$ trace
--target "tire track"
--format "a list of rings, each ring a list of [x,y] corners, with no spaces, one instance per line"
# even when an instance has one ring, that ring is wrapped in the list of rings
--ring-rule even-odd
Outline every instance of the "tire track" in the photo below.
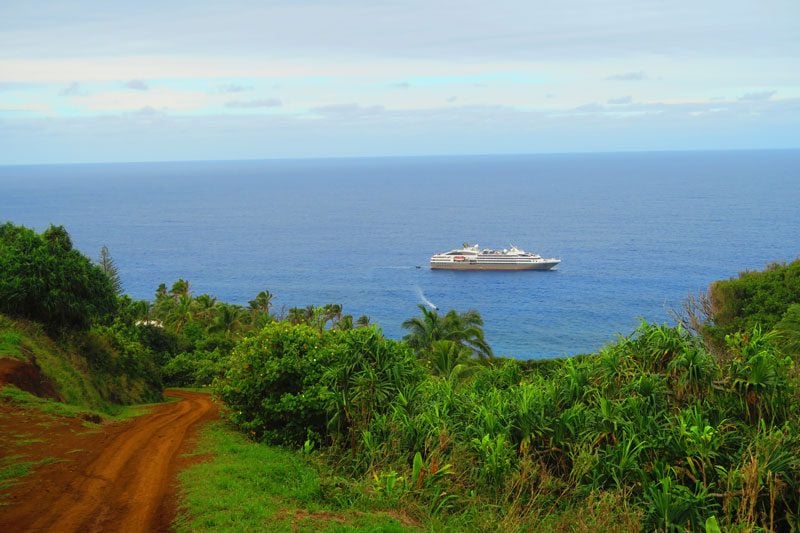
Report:
[[[153,413],[137,418],[131,422],[111,427],[99,434],[90,436],[90,442],[79,443],[89,452],[76,464],[72,462],[58,463],[35,473],[25,485],[36,487],[39,483],[44,490],[32,491],[15,505],[0,509],[0,530],[15,531],[167,531],[174,516],[174,481],[177,471],[177,461],[189,434],[202,422],[215,416],[215,408],[207,394],[171,390],[168,395],[182,399],[178,402],[157,406]]]

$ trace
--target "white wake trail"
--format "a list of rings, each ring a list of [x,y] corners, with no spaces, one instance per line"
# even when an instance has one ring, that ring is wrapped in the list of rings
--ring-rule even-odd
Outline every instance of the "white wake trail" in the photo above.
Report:
[[[438,307],[434,304],[428,299],[425,296],[420,287],[415,287],[415,290],[418,296],[423,303],[429,307],[434,310],[438,310]]]

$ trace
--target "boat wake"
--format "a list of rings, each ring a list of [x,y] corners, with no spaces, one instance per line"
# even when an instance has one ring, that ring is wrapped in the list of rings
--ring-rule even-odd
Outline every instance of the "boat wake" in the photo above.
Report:
[[[425,296],[420,287],[415,287],[415,292],[416,290],[417,295],[423,303],[432,309],[438,311],[438,307],[434,304],[428,299]]]

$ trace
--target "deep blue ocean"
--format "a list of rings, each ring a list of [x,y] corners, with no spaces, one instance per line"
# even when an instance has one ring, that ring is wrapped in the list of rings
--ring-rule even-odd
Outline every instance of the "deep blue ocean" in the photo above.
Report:
[[[633,330],[641,318],[664,323],[687,295],[705,289],[711,281],[800,256],[800,151],[745,151],[295,160],[26,166],[0,167],[0,219],[43,230],[51,223],[65,225],[78,249],[95,259],[106,244],[120,271],[125,290],[135,298],[151,299],[159,283],[188,278],[195,294],[210,293],[221,300],[245,304],[264,288],[274,292],[276,311],[310,304],[341,303],[348,314],[369,316],[392,338],[402,337],[401,321],[417,314],[422,294],[442,310],[476,308],[484,318],[486,335],[496,354],[524,358],[549,357],[589,352]],[[563,261],[556,272],[436,272],[428,270],[429,255],[457,247],[466,241],[497,249],[514,245]]]

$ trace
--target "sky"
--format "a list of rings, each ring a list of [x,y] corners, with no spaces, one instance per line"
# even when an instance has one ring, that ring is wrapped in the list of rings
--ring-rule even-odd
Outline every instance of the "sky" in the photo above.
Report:
[[[570,0],[338,0],[246,1],[172,0],[124,2],[68,0],[3,0],[0,4],[0,165],[87,162],[611,151],[800,148],[800,0],[724,1]]]

